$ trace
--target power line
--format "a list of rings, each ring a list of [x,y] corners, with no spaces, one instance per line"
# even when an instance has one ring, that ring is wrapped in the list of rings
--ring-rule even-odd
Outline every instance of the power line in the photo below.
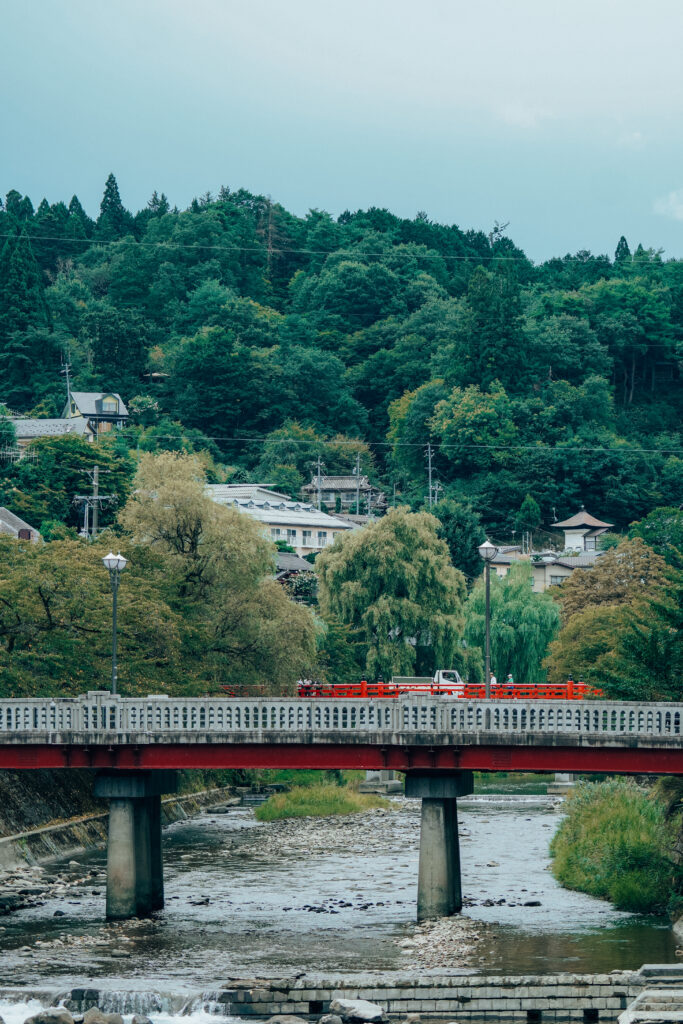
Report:
[[[231,244],[195,243],[183,243],[170,239],[155,241],[138,240],[129,235],[119,239],[103,240],[88,238],[68,238],[59,236],[27,234],[31,242],[51,241],[67,244],[91,246],[104,248],[130,240],[136,245],[152,248],[174,247],[179,249],[247,252],[263,254],[287,254],[356,257],[388,258],[392,256],[392,250],[377,252],[366,252],[358,250],[319,250],[304,248],[285,247],[241,246]],[[610,267],[615,266],[606,255],[592,256],[587,260],[570,257],[551,257],[542,263],[536,264],[526,255],[509,255],[503,256],[474,254],[460,255],[401,253],[394,250],[393,255],[413,260],[441,260],[477,262],[522,262],[535,269],[546,266],[550,262],[559,261],[563,266],[570,265],[590,266],[590,260],[601,261],[606,260]],[[20,237],[16,232],[0,233],[2,239]],[[421,242],[400,242],[399,246],[416,245],[427,248]],[[660,267],[669,262],[681,262],[673,257],[667,261],[661,261],[654,266]],[[634,260],[631,266],[638,267],[639,263]],[[651,266],[645,263],[641,266]]]
[[[433,446],[439,450],[457,449],[507,451],[530,451],[539,453],[554,452],[569,454],[578,452],[624,454],[683,454],[683,447],[666,446],[659,448],[649,448],[582,446],[505,445],[456,443],[442,443]],[[339,447],[355,446],[360,443],[375,448],[394,448],[398,447],[425,448],[422,442],[387,442],[371,441],[360,438],[321,440],[314,441],[294,438],[271,439],[266,434],[250,437],[204,435],[204,439],[211,441],[261,445],[282,444],[310,445],[321,444]],[[160,440],[188,441],[196,444],[198,439],[179,434],[164,435],[154,434],[152,438]],[[123,435],[137,437],[127,431],[123,431]]]

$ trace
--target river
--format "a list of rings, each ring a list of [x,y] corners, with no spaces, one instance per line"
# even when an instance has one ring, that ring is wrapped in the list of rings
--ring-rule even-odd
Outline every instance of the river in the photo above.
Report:
[[[406,967],[406,951],[400,945],[414,930],[419,831],[419,802],[398,800],[394,810],[343,818],[259,824],[250,808],[238,807],[220,814],[211,811],[172,826],[165,831],[166,908],[152,920],[104,923],[104,851],[81,856],[67,869],[83,881],[36,906],[2,918],[0,936],[0,984],[59,990],[91,982],[114,989],[197,992],[231,976],[263,976],[294,971],[339,972]],[[674,961],[675,942],[666,921],[617,912],[608,903],[562,889],[550,875],[548,845],[562,814],[562,802],[538,792],[533,782],[504,791],[505,782],[496,784],[497,792],[480,792],[459,802],[465,915],[486,925],[469,967],[494,973],[541,973],[565,970],[594,972]]]

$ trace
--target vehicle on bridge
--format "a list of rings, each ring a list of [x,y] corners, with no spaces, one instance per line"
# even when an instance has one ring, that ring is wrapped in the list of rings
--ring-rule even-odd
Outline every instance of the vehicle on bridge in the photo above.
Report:
[[[435,671],[434,677],[394,676],[388,683],[381,680],[374,682],[363,680],[357,683],[345,684],[333,684],[301,679],[297,685],[298,696],[302,698],[328,698],[347,699],[370,698],[394,699],[404,695],[435,695],[447,698],[485,699],[485,685],[467,683],[454,668]],[[564,684],[535,684],[495,683],[490,687],[490,698],[497,700],[579,700],[603,696],[603,692],[581,681],[577,682],[570,679]]]

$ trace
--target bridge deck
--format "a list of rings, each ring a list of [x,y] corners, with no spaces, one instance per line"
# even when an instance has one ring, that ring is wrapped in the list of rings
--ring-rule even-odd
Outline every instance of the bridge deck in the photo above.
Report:
[[[596,701],[517,701],[508,703],[429,696],[403,697],[393,701],[268,698],[123,698],[97,691],[77,698],[0,700],[0,768],[77,767],[142,768],[202,768],[233,767],[453,769],[599,772],[683,774],[683,708],[682,704]]]

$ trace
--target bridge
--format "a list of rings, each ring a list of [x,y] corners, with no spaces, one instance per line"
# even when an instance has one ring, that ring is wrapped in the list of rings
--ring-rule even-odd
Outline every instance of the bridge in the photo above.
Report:
[[[96,769],[95,794],[110,801],[107,873],[107,917],[120,918],[147,914],[163,906],[160,795],[175,789],[175,768],[241,768],[396,769],[406,773],[406,795],[423,799],[418,880],[418,920],[454,913],[462,906],[456,797],[473,792],[473,771],[580,772],[622,774],[683,774],[683,704],[597,701],[519,700],[507,702],[431,696],[403,696],[393,700],[347,699],[120,697],[98,690],[76,698],[0,700],[0,769],[77,768]]]

